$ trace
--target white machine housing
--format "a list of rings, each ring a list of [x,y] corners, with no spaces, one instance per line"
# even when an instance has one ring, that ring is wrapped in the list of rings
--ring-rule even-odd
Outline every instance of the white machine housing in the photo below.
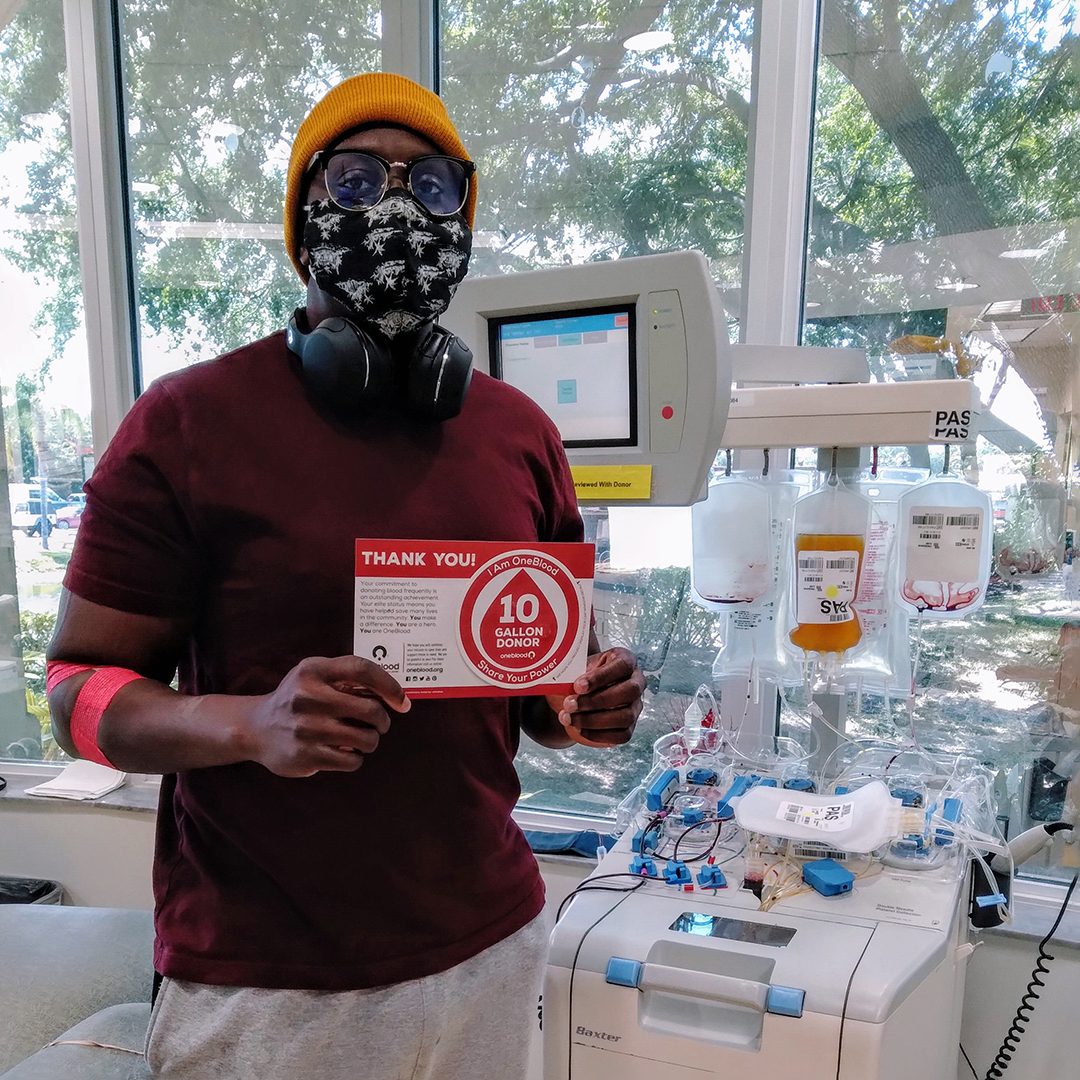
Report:
[[[853,892],[826,898],[815,893],[793,896],[763,913],[754,894],[741,888],[744,860],[738,856],[723,864],[727,889],[687,891],[653,880],[635,892],[589,891],[573,899],[553,933],[544,990],[544,1080],[685,1080],[746,1075],[823,1080],[909,1080],[913,1076],[945,1080],[956,1076],[967,946],[965,875],[953,863],[948,871],[906,872],[890,869],[856,880]],[[632,856],[627,833],[596,869],[594,876],[625,871]],[[628,878],[602,881],[608,888],[633,885]]]
[[[622,504],[689,505],[705,497],[709,473],[718,450],[812,446],[847,447],[969,442],[975,438],[979,411],[978,389],[967,379],[872,383],[864,350],[729,343],[725,316],[705,258],[696,251],[683,251],[464,280],[441,323],[471,346],[477,369],[513,381],[501,365],[502,328],[513,323],[550,326],[543,336],[552,349],[519,351],[513,362],[520,373],[532,364],[526,389],[559,425],[573,413],[588,416],[588,409],[574,397],[560,398],[558,371],[593,377],[592,395],[617,417],[625,406],[627,434],[617,439],[563,434],[570,466],[650,466],[652,487],[647,497],[617,500]],[[558,320],[568,323],[614,309],[632,312],[632,341],[618,381],[599,373],[611,359],[583,340],[564,350]],[[579,487],[579,501],[612,502],[599,488],[594,496]]]
[[[751,387],[733,390],[722,446],[732,449],[753,449],[767,445],[845,447],[965,443],[975,439],[980,412],[979,389],[969,379],[815,385]],[[802,351],[792,346],[791,353]]]
[[[688,505],[703,497],[710,468],[720,445],[730,403],[731,359],[725,316],[705,258],[698,251],[685,251],[498,276],[466,278],[440,323],[471,346],[477,368],[491,375],[496,342],[491,328],[517,316],[555,319],[597,307],[626,306],[634,312],[632,410],[635,421],[632,445],[567,445],[570,465],[647,465],[652,467],[651,498],[633,501],[662,505]]]

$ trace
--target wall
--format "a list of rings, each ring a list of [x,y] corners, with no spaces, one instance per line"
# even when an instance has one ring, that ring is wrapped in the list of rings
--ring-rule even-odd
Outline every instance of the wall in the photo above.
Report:
[[[65,886],[65,904],[143,908],[153,907],[150,874],[154,841],[154,815],[149,812],[82,806],[78,804],[43,800],[40,804],[23,801],[0,802],[0,874],[58,880]]]
[[[152,904],[149,874],[153,848],[153,814],[53,802],[41,805],[12,802],[5,805],[0,796],[0,874],[55,878],[66,886],[68,903],[97,906],[148,907]],[[982,1079],[1010,1023],[1034,964],[1036,940],[990,935],[972,956],[967,979],[962,1041]],[[1059,945],[1050,949],[1056,958],[1026,1036],[1007,1074],[1009,1080],[1041,1080],[1078,1075],[1080,1040],[1072,1005],[1080,1000],[1080,947]],[[544,858],[542,866],[548,889],[548,917],[552,919],[559,903],[582,877],[586,868],[566,858]],[[1038,916],[1037,929],[1043,933],[1053,920],[1054,910],[1048,907]],[[962,1061],[957,1080],[971,1080],[972,1072]],[[528,1080],[540,1080],[538,1058]]]
[[[967,977],[961,1042],[982,1080],[1010,1026],[1033,969],[1037,952],[1037,941],[994,935],[972,955]],[[1048,950],[1055,958],[1045,979],[1046,987],[1006,1075],[1009,1080],[1062,1080],[1080,1075],[1080,1031],[1073,1008],[1080,999],[1080,949],[1073,945],[1051,945]],[[960,1080],[972,1080],[972,1071],[961,1059]],[[1043,933],[1053,922],[1053,913],[1047,912]]]

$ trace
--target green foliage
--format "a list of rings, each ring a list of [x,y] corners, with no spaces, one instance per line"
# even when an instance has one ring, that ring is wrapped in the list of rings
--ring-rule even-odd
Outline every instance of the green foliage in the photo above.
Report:
[[[30,612],[23,609],[20,613],[20,625],[19,644],[23,660],[27,693],[28,710],[35,716],[49,718],[45,701],[45,654],[55,628],[56,616],[53,612]],[[35,709],[35,696],[40,699],[40,703],[46,710],[41,716]]]
[[[1080,39],[1068,35],[1050,49],[1047,37],[1056,26],[1075,24],[1075,9],[1043,0],[1029,2],[912,0],[902,3],[825,0],[822,49],[837,60],[819,67],[814,169],[815,210],[810,251],[816,256],[941,234],[1080,217],[1080,190],[1070,165],[1080,151]],[[923,161],[904,141],[903,125],[910,128],[928,151],[939,133],[956,156],[957,172],[950,177],[946,159]],[[949,189],[963,194],[964,207],[948,206]],[[997,74],[991,61],[1000,54],[1012,67]],[[932,183],[935,169],[942,183]]]
[[[56,616],[53,612],[33,612],[22,610],[20,614],[20,644],[24,659],[44,654],[55,630]]]
[[[53,737],[49,707],[43,690],[32,689],[28,684],[26,692],[27,712],[37,720],[40,728],[40,753],[34,756],[44,761],[67,760],[67,755]]]
[[[704,251],[723,285],[738,285],[745,199],[754,5],[748,0],[671,0],[660,7],[624,0],[448,0],[440,5],[441,92],[481,171],[476,273],[690,247]],[[293,135],[311,102],[342,77],[382,66],[378,4],[332,0],[295,11],[244,0],[164,5],[151,0],[122,3],[127,138],[142,313],[146,329],[161,334],[193,362],[280,328],[301,294],[278,237],[284,166]],[[959,229],[1077,217],[1080,195],[1070,163],[1080,157],[1080,64],[1075,36],[1048,46],[1049,34],[1070,15],[1046,0],[888,3],[826,0],[818,91],[811,253],[818,258]],[[19,142],[36,147],[21,211],[73,222],[74,200],[60,0],[25,5],[0,34],[0,147]],[[9,254],[27,272],[55,287],[37,322],[51,329],[55,357],[79,323],[78,257],[73,229],[33,229],[12,237]],[[271,225],[265,238],[192,235],[191,222]],[[672,31],[673,45],[645,53],[623,50],[624,38],[648,27]],[[986,73],[997,52],[1013,61],[1009,76]],[[32,118],[51,113],[63,122],[47,128]],[[890,92],[904,108],[882,105]]]

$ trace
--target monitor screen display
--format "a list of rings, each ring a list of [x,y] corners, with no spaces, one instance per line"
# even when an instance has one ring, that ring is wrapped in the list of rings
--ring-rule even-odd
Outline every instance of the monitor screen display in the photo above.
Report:
[[[527,394],[552,418],[566,447],[637,446],[636,370],[634,306],[625,305],[491,319],[489,323],[492,374]]]

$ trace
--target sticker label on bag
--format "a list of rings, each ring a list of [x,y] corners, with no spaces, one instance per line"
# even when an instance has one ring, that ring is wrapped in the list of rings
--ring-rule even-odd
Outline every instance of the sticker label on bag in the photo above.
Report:
[[[856,550],[832,551],[807,549],[797,551],[797,621],[801,624],[833,624],[852,621],[855,617],[852,603],[855,597],[859,566],[859,554]]]
[[[548,694],[569,692],[574,679],[584,672],[587,660],[595,553],[592,544],[512,544],[485,542],[357,540],[355,558],[354,654],[381,664],[414,697],[464,697],[506,694]]]
[[[811,806],[791,801],[781,803],[777,813],[777,819],[785,822],[820,831],[833,832],[845,831],[852,826],[854,819],[852,803],[843,803]]]
[[[981,545],[983,541],[983,509],[978,507],[938,507],[912,507],[909,515],[904,576],[906,580],[966,583],[979,580],[982,561]]]

